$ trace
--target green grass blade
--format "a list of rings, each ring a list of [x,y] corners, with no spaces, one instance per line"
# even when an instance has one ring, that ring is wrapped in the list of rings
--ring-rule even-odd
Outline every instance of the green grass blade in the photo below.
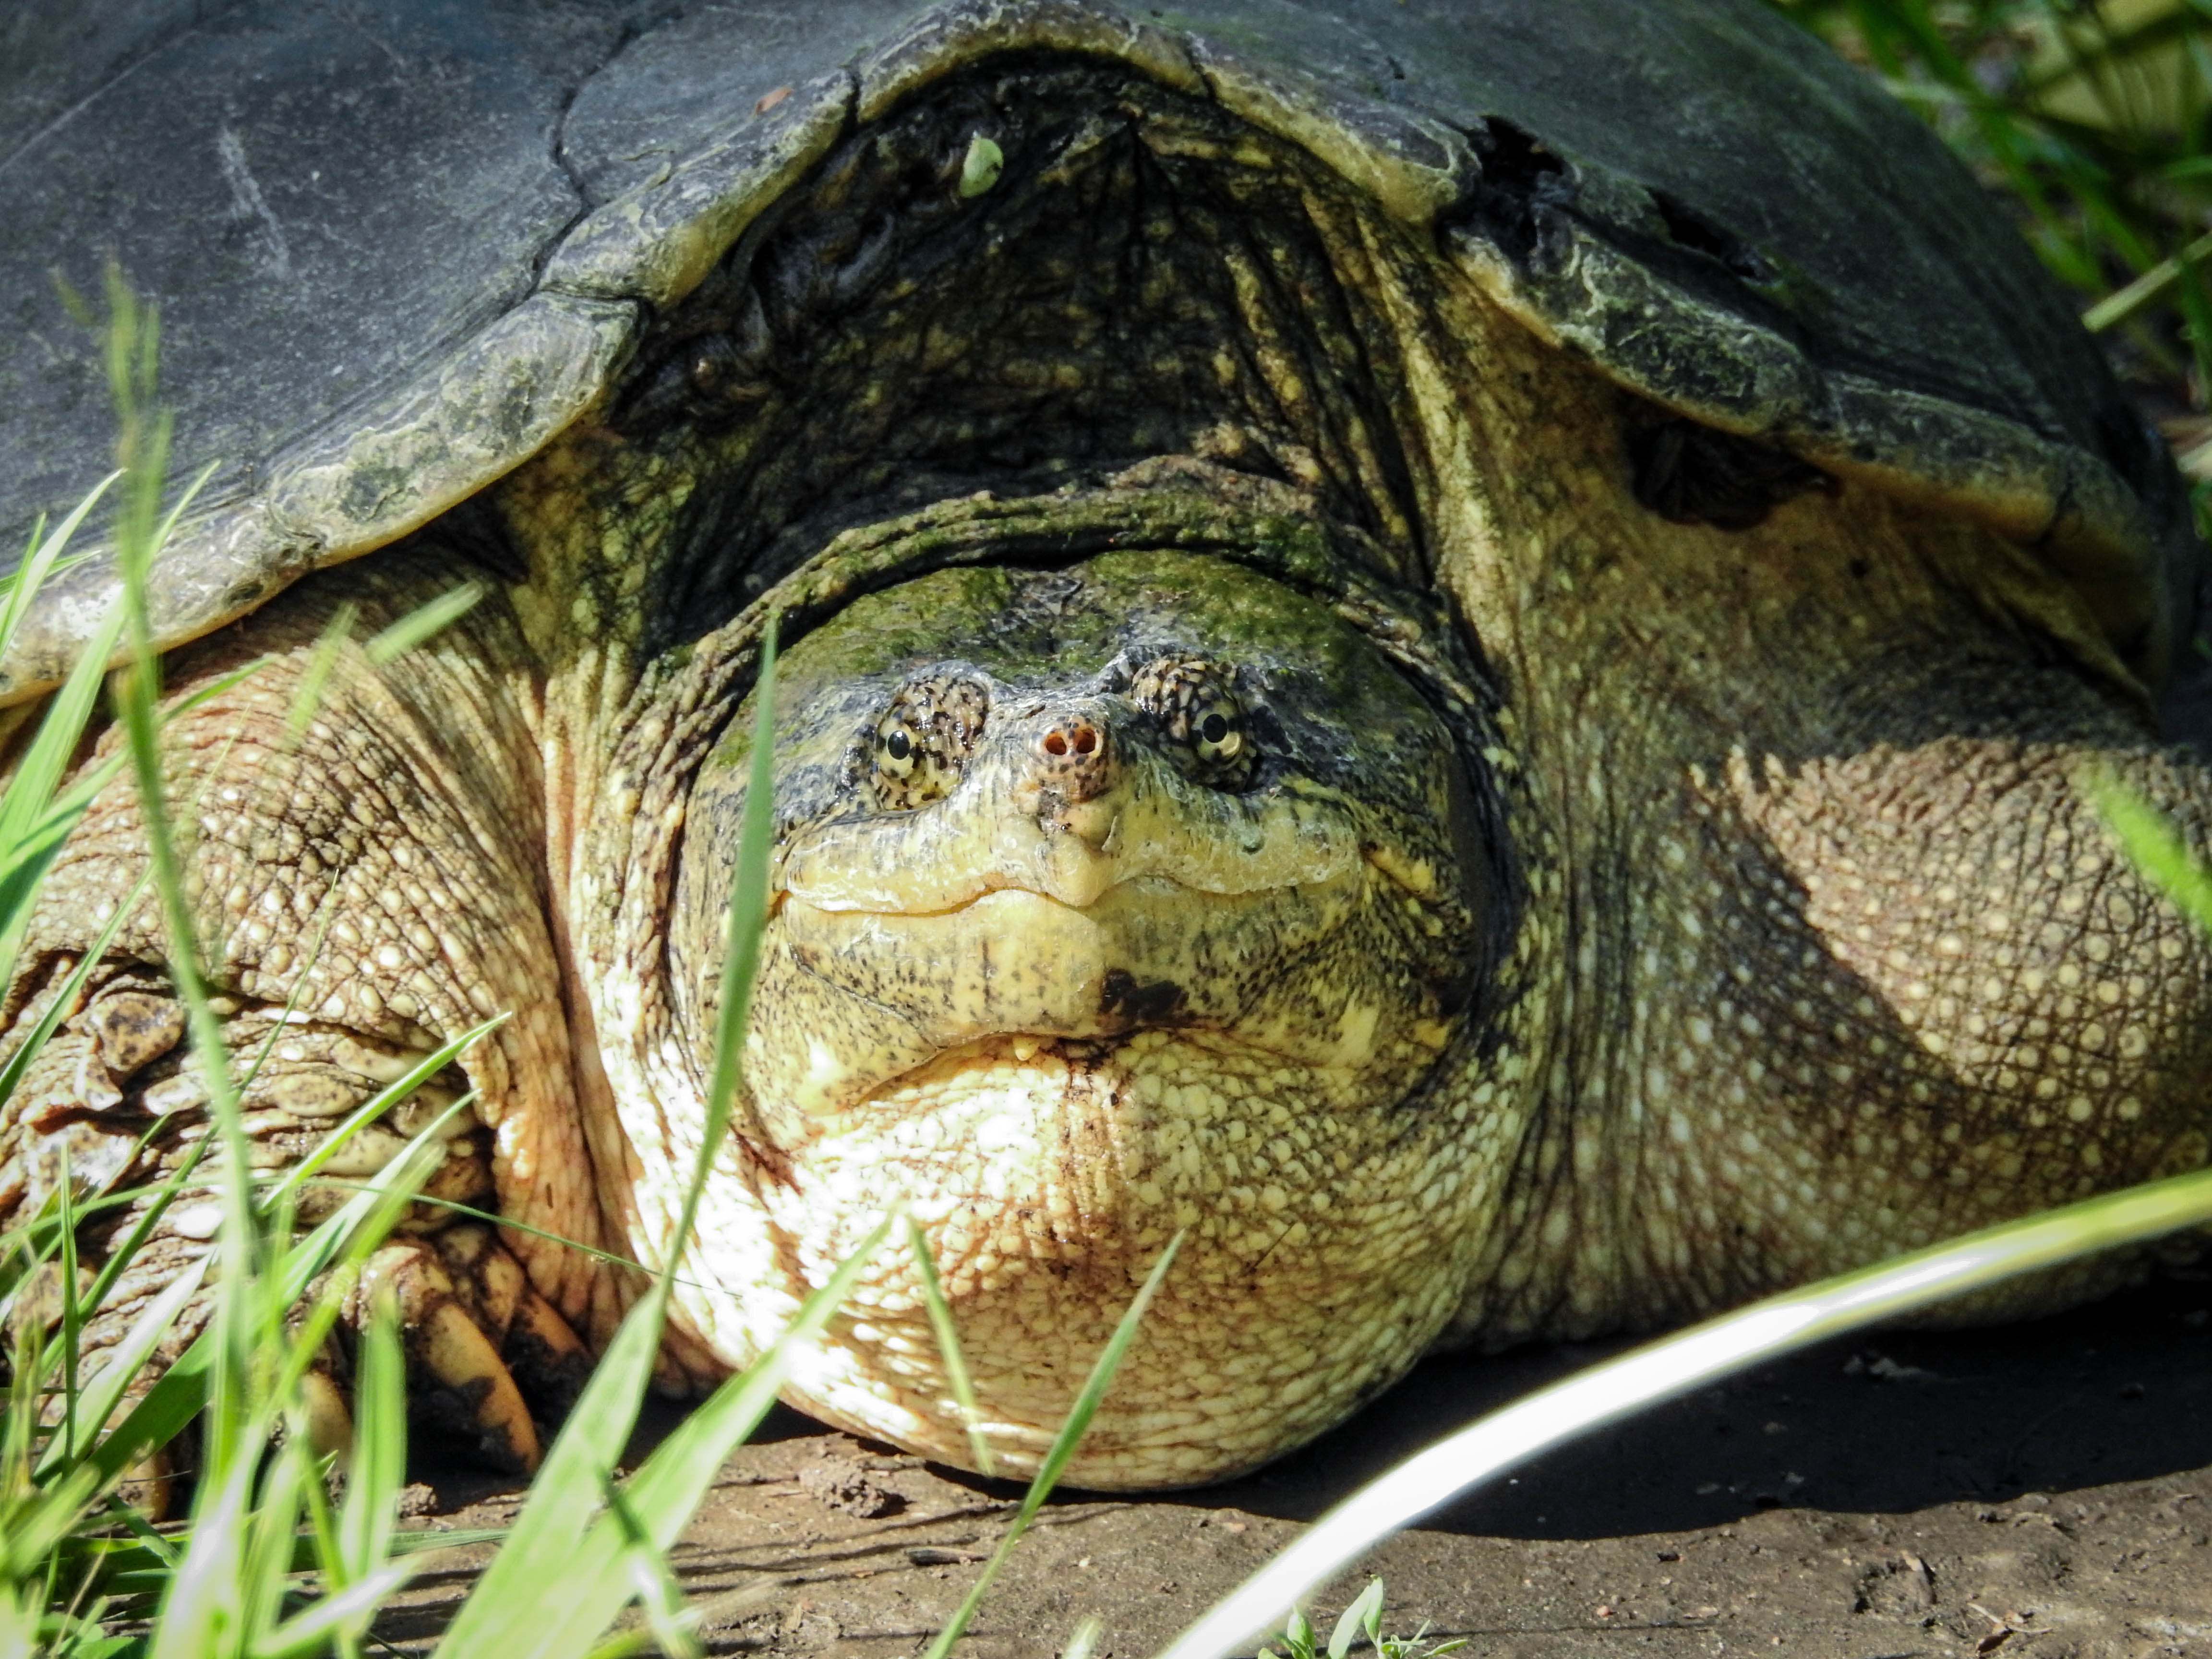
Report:
[[[658,1547],[669,1548],[729,1454],[751,1433],[775,1401],[794,1352],[814,1340],[849,1295],[859,1277],[881,1248],[892,1224],[887,1217],[806,1300],[778,1340],[745,1371],[725,1381],[649,1457],[626,1488],[630,1504]]]
[[[35,763],[34,772],[20,793],[9,796],[18,811],[8,827],[0,827],[0,976],[11,974],[20,930],[47,868],[94,800],[131,763],[128,753],[112,753],[88,763],[40,805],[36,773],[50,772],[52,754],[64,763],[73,755],[88,710],[64,710],[58,704],[50,713],[26,766]],[[228,690],[258,669],[256,662],[202,685],[160,712],[162,725]]]
[[[638,1266],[631,1258],[566,1236],[557,1231],[526,1224],[493,1211],[481,1209],[459,1201],[418,1195],[415,1201],[441,1209],[456,1217],[472,1219],[543,1241],[613,1267],[635,1273]],[[343,1178],[324,1178],[319,1184],[325,1190],[352,1190],[358,1184]],[[672,1281],[678,1288],[708,1289],[703,1281],[678,1276]]]
[[[348,1468],[345,1498],[337,1522],[337,1544],[346,1583],[363,1582],[387,1562],[398,1517],[398,1503],[405,1479],[405,1371],[396,1303],[387,1288],[374,1297],[369,1319],[361,1332],[353,1405],[355,1442]]]
[[[349,599],[335,605],[298,680],[286,717],[287,732],[295,738],[306,731],[319,705],[326,685],[359,618],[358,606]]]
[[[89,948],[83,954],[57,995],[24,1039],[0,1067],[0,1103],[11,1098],[27,1069],[76,1003],[78,996],[123,925],[147,890],[151,878],[143,875],[122,904],[118,905]]]
[[[422,1057],[401,1077],[391,1082],[346,1116],[316,1148],[271,1185],[261,1198],[261,1206],[267,1211],[314,1177],[343,1147],[349,1139],[403,1102],[488,1034],[503,1026],[510,1016],[502,1014],[481,1023]],[[467,1098],[455,1101],[447,1111],[456,1110],[474,1098],[473,1091]]]
[[[622,1556],[635,1601],[642,1607],[656,1644],[666,1659],[704,1659],[704,1650],[685,1620],[683,1592],[662,1551],[658,1549],[620,1486],[610,1474],[602,1479],[608,1521],[617,1526],[624,1547]]]
[[[422,644],[454,623],[482,600],[489,590],[483,583],[467,582],[428,601],[388,625],[366,642],[363,652],[371,666],[382,666]]]
[[[406,1531],[394,1534],[390,1553],[395,1559],[416,1554],[435,1554],[481,1545],[502,1545],[511,1534],[507,1528],[459,1528],[452,1531],[424,1532]]]
[[[335,1318],[343,1286],[334,1283],[313,1305],[289,1343],[279,1323],[260,1332],[246,1360],[252,1370],[233,1383],[233,1394],[213,1393],[209,1414],[228,1409],[238,1414],[228,1425],[231,1454],[204,1456],[185,1562],[170,1578],[155,1623],[149,1659],[188,1659],[201,1653],[243,1652],[273,1623],[276,1595],[298,1552],[299,1480],[308,1477],[305,1444],[295,1440],[282,1453],[264,1504],[254,1504],[255,1474],[281,1415]],[[440,1152],[433,1124],[410,1142],[409,1151],[379,1174],[390,1182],[361,1212],[344,1243],[342,1267],[350,1267],[380,1241]],[[269,1275],[265,1300],[282,1315],[307,1288],[291,1279],[300,1266],[296,1247]],[[196,1376],[221,1384],[224,1334],[218,1326],[204,1334],[183,1358],[205,1352]],[[182,1360],[149,1392],[149,1404],[177,1376]],[[100,1449],[103,1453],[131,1427],[136,1413]],[[266,1389],[247,1391],[258,1380]]]
[[[234,1455],[220,1471],[203,1470],[198,1499],[194,1504],[190,1542],[183,1565],[169,1576],[155,1620],[149,1659],[199,1659],[236,1651],[245,1632],[248,1596],[245,1568],[252,1534],[253,1458]],[[244,1440],[246,1422],[233,1425],[233,1438]]]
[[[367,1577],[336,1593],[318,1598],[312,1606],[271,1630],[250,1649],[251,1659],[298,1659],[299,1656],[323,1652],[354,1628],[365,1628],[388,1599],[402,1589],[422,1567],[420,1563],[394,1562],[380,1568]],[[439,1547],[449,1547],[441,1534]]]
[[[302,1443],[292,1438],[276,1455],[249,1520],[249,1537],[242,1569],[242,1615],[246,1647],[250,1652],[276,1625],[294,1565],[303,1499],[302,1487],[315,1477]],[[191,1571],[189,1558],[184,1571]]]
[[[395,1215],[410,1202],[425,1172],[434,1172],[443,1156],[441,1138],[443,1128],[466,1104],[465,1097],[455,1101],[421,1129],[386,1165],[361,1186],[342,1207],[282,1252],[275,1278],[277,1296],[286,1308],[306,1295],[313,1280],[347,1252],[362,1253],[364,1237],[380,1237],[377,1231],[381,1218]]]
[[[602,1517],[584,1534],[590,1506],[580,1504],[563,1517],[584,1540],[560,1554],[564,1565],[559,1583],[544,1583],[534,1541],[542,1533],[524,1533],[554,1462],[550,1457],[522,1519],[440,1647],[443,1659],[568,1659],[585,1654],[629,1595],[623,1529],[613,1517]],[[653,1548],[669,1549],[730,1454],[751,1431],[775,1401],[793,1348],[815,1336],[842,1304],[892,1225],[888,1217],[805,1302],[785,1334],[747,1370],[726,1381],[660,1445],[629,1482],[623,1494]],[[586,1412],[600,1373],[595,1371],[591,1388],[570,1416],[572,1426]],[[641,1301],[617,1338],[629,1333],[650,1304]],[[621,1443],[617,1442],[598,1460],[597,1469],[611,1468]],[[641,1389],[653,1355],[649,1349],[634,1387]],[[556,1455],[565,1453],[572,1430],[565,1426]],[[514,1564],[495,1585],[491,1576],[507,1563]]]
[[[51,1439],[40,1465],[40,1478],[46,1479],[81,1456],[107,1424],[125,1393],[203,1283],[209,1261],[204,1257],[185,1267],[140,1314],[100,1370],[86,1383],[77,1406],[74,1431]]]
[[[261,1370],[276,1401],[289,1401],[341,1315],[346,1295],[370,1254],[383,1242],[412,1200],[412,1193],[433,1175],[445,1156],[442,1146],[418,1146],[399,1160],[390,1186],[342,1245],[334,1272],[298,1320],[297,1329],[288,1335],[285,1325],[299,1299],[272,1288],[267,1302],[272,1316],[260,1336]],[[282,1273],[271,1275],[272,1286],[282,1281]],[[281,1356],[281,1363],[270,1364],[269,1355]],[[276,1236],[282,1237],[287,1229],[277,1228]]]
[[[345,1572],[336,1521],[325,1478],[308,1481],[301,1490],[308,1516],[313,1570],[319,1570],[321,1600],[342,1593],[353,1581]],[[359,1643],[344,1632],[332,1641],[337,1659],[359,1659]],[[287,1431],[303,1432],[305,1426],[296,1413]]]
[[[732,888],[713,1070],[707,1101],[707,1141],[717,1145],[728,1123],[738,1083],[751,994],[769,907],[769,862],[773,849],[774,714],[776,685],[777,630],[772,617],[762,640],[760,674],[755,688],[756,712],[747,787]],[[687,1222],[696,1221],[696,1206],[707,1167],[703,1158],[686,1212]],[[672,1259],[668,1270],[674,1273],[681,1263]],[[678,1239],[690,1237],[688,1224]]]
[[[118,678],[118,712],[137,784],[144,836],[164,925],[169,977],[185,1012],[191,1055],[209,1101],[209,1115],[222,1151],[221,1249],[226,1282],[235,1288],[217,1299],[211,1404],[204,1423],[204,1495],[226,1511],[247,1501],[234,1490],[229,1471],[243,1449],[239,1437],[246,1418],[253,1332],[268,1322],[264,1279],[268,1244],[256,1222],[242,1110],[231,1079],[220,1024],[211,1010],[201,969],[189,890],[173,833],[157,712],[160,672],[146,600],[151,565],[159,546],[161,499],[172,422],[166,412],[150,413],[158,322],[111,270],[108,366],[123,429],[118,447],[125,474],[116,533],[117,561],[123,584],[131,661]],[[193,1589],[185,1625],[201,1635],[208,1620],[222,1626],[237,1615],[228,1589]]]
[[[944,1659],[967,1628],[991,1585],[1073,1457],[1103,1401],[1150,1304],[1179,1252],[1185,1234],[1178,1232],[1162,1253],[1097,1358],[1031,1483],[1018,1510],[973,1587],[926,1652],[925,1659]]]
[[[1379,1632],[1383,1596],[1383,1581],[1378,1577],[1370,1579],[1364,1589],[1340,1614],[1328,1645],[1328,1659],[1346,1659],[1355,1639],[1365,1630],[1371,1646],[1380,1647]]]
[[[2138,871],[2202,931],[2212,935],[2212,872],[2196,857],[2170,819],[2137,796],[2109,779],[2093,786],[2090,797],[2106,823]]]
[[[550,1640],[562,1633],[532,1627],[544,1592],[544,1563],[572,1561],[590,1527],[599,1498],[600,1474],[616,1465],[629,1436],[659,1350],[662,1307],[659,1298],[648,1295],[634,1305],[601,1358],[532,1483],[528,1499],[505,1545],[478,1582],[440,1645],[443,1659],[463,1659],[471,1653],[497,1659],[532,1650],[531,1636]],[[598,1633],[594,1630],[577,1633],[581,1644]]]
[[[106,1498],[106,1512],[116,1522],[128,1531],[145,1552],[163,1565],[172,1568],[180,1565],[182,1558],[170,1540],[161,1534],[138,1513],[123,1503],[118,1496],[111,1492]]]
[[[62,1304],[63,1421],[61,1437],[74,1446],[78,1431],[79,1378],[77,1370],[82,1328],[76,1279],[78,1268],[76,1222],[74,1212],[74,1181],[69,1143],[64,1139],[60,1148],[59,1174],[55,1190],[59,1250],[58,1286]]]
[[[2105,331],[2131,318],[2145,307],[2164,298],[2180,282],[2185,264],[2212,258],[2212,233],[2191,243],[2182,254],[2160,260],[2137,277],[2086,309],[2082,314],[2083,325],[2094,333]]]
[[[4,1558],[11,1578],[31,1577],[40,1564],[47,1560],[98,1500],[97,1475],[82,1465],[40,1492],[33,1503],[19,1508],[11,1517],[8,1534],[0,1542],[0,1558]]]
[[[1484,1481],[1553,1446],[1698,1387],[1837,1334],[1909,1313],[2029,1272],[2212,1221],[2212,1170],[2107,1194],[1990,1229],[1754,1304],[1592,1367],[1478,1420],[1412,1457],[1343,1501],[1180,1636],[1161,1659],[1221,1659],[1383,1539]]]
[[[0,934],[12,940],[44,869],[61,844],[53,839],[33,870],[26,868],[28,858],[22,851],[33,829],[45,816],[88,724],[104,684],[106,659],[113,653],[125,622],[125,607],[118,605],[103,622],[68,678],[49,703],[37,734],[19,761],[0,801],[0,853],[8,856],[6,886],[0,888]]]
[[[336,1212],[282,1254],[275,1275],[275,1296],[287,1308],[304,1297],[313,1281],[349,1248],[364,1249],[360,1241],[379,1237],[378,1226],[405,1205],[428,1161],[437,1155],[436,1136],[459,1103],[416,1135],[401,1152]],[[94,1448],[88,1460],[107,1480],[118,1478],[150,1449],[172,1439],[206,1403],[216,1353],[214,1332],[205,1332],[195,1340],[158,1380],[118,1427]]]
[[[64,554],[76,531],[121,475],[118,469],[97,483],[49,533],[43,514],[34,524],[24,553],[15,572],[0,580],[0,655],[3,655],[12,644],[21,621],[45,581],[65,567]]]
[[[928,1243],[920,1225],[909,1218],[907,1224],[909,1249],[949,1384],[961,1413],[977,1471],[988,1478],[994,1475],[994,1458],[981,1428],[981,1415],[951,1311]]]

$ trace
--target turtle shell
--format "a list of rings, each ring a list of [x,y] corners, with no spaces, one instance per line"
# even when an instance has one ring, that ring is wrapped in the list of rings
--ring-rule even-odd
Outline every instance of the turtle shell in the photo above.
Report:
[[[754,218],[843,137],[926,84],[996,53],[1043,51],[1115,60],[1304,148],[1462,267],[1525,325],[1643,396],[1707,426],[1763,440],[1830,472],[1973,515],[2032,547],[2081,594],[2122,660],[2154,688],[2193,620],[2201,556],[2165,452],[2124,404],[2094,343],[1996,207],[1921,123],[1810,38],[1750,0],[1196,0],[1169,12],[1061,0],[785,0],[683,14],[620,0],[417,0],[206,6],[158,0],[88,19],[71,0],[33,0],[16,14],[0,99],[0,283],[9,325],[0,336],[0,523],[17,549],[33,514],[70,504],[106,470],[112,428],[96,340],[70,317],[53,276],[95,292],[106,259],[159,305],[179,474],[216,470],[152,581],[156,635],[180,641],[246,611],[303,574],[392,543],[519,465],[600,400],[651,321],[702,281]],[[0,698],[56,681],[110,600],[112,566],[96,556],[53,582],[0,671]]]

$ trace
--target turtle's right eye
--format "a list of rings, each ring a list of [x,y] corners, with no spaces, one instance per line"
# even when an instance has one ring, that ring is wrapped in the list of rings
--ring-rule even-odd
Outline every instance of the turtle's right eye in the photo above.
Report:
[[[960,676],[933,676],[909,683],[901,690],[874,728],[870,781],[878,805],[889,810],[908,811],[950,794],[983,728],[988,708],[988,690],[974,679]]]

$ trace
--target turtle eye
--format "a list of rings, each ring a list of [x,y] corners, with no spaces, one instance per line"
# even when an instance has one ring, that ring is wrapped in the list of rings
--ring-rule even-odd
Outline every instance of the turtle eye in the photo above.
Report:
[[[875,726],[869,781],[878,805],[890,811],[910,811],[950,794],[981,732],[988,709],[988,691],[974,679],[957,675],[933,675],[912,681],[901,689]]]
[[[1194,655],[1176,654],[1158,659],[1136,672],[1127,693],[1133,702],[1152,715],[1163,734],[1188,757],[1194,770],[1203,781],[1222,787],[1240,787],[1249,777],[1255,757],[1248,738],[1246,716],[1233,689],[1234,673],[1229,667]]]
[[[877,763],[879,775],[892,782],[904,783],[913,776],[921,745],[906,725],[888,720],[878,731],[880,750]]]
[[[1192,748],[1200,761],[1211,764],[1232,763],[1241,752],[1243,744],[1241,711],[1231,702],[1225,700],[1215,702],[1194,724],[1192,737]]]

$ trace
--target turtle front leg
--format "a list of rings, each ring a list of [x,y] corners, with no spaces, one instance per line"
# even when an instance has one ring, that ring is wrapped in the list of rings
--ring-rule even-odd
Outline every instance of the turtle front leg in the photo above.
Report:
[[[168,789],[204,965],[242,1097],[253,1165],[273,1174],[322,1145],[337,1122],[444,1042],[498,1013],[507,1024],[347,1144],[302,1210],[307,1220],[325,1213],[466,1089],[476,1097],[444,1130],[445,1158],[369,1272],[398,1292],[410,1346],[416,1413],[474,1437],[494,1463],[532,1468],[540,1444],[527,1405],[563,1409],[586,1361],[568,1323],[584,1316],[596,1276],[591,1258],[536,1235],[474,1224],[449,1206],[492,1209],[549,1234],[596,1246],[599,1215],[573,1103],[568,1037],[546,897],[535,681],[504,598],[492,593],[428,644],[376,668],[357,643],[343,647],[311,720],[295,732],[287,719],[339,607],[355,608],[354,638],[365,639],[457,583],[452,568],[428,554],[392,554],[305,582],[268,607],[171,659],[170,686],[184,694],[259,657],[245,680],[169,723],[165,734]],[[166,935],[150,894],[125,921],[80,998],[0,1116],[0,1222],[35,1213],[66,1167],[79,1196],[155,1184],[214,1129],[167,971]],[[3,1008],[8,1030],[19,1035],[37,1018],[141,877],[147,857],[140,802],[127,771],[103,789],[49,875]],[[181,1197],[87,1332],[92,1364],[183,1262],[209,1248],[218,1212],[207,1188]],[[82,1239],[92,1261],[130,1231],[136,1210],[106,1212]],[[343,1432],[343,1387],[319,1388],[334,1434]],[[211,1157],[194,1181],[216,1179]]]

